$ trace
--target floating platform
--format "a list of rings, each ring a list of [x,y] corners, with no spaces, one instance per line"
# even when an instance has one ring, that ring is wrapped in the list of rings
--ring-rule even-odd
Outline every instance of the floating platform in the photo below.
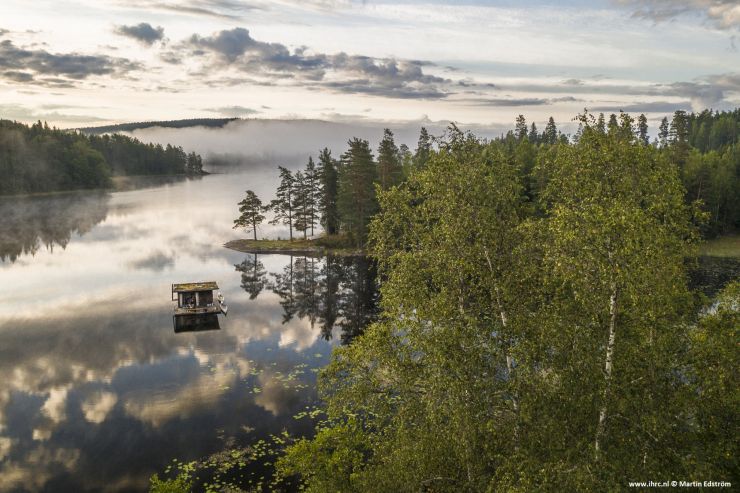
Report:
[[[177,305],[174,309],[174,317],[187,316],[212,315],[222,313],[226,315],[228,308],[224,302],[223,294],[218,293],[214,298],[214,291],[219,289],[217,283],[212,281],[202,281],[186,283],[172,284],[172,301],[177,301]]]

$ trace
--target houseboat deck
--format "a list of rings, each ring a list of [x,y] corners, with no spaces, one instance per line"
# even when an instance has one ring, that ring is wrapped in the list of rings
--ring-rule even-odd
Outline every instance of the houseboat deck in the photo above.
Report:
[[[212,314],[217,314],[223,311],[220,303],[217,302],[212,305],[203,307],[175,307],[174,312],[175,315],[189,315]]]

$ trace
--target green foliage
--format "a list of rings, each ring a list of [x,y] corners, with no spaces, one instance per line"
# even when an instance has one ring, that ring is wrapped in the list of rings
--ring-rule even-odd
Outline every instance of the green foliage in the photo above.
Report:
[[[695,406],[692,410],[698,431],[694,441],[695,448],[689,458],[698,477],[737,478],[737,459],[740,448],[734,432],[740,419],[740,378],[737,373],[740,366],[740,355],[736,346],[740,338],[740,282],[736,281],[726,287],[699,320],[697,327],[691,333],[690,365]]]
[[[340,221],[337,203],[338,191],[338,178],[337,163],[331,156],[331,152],[328,148],[324,148],[319,155],[319,165],[317,169],[317,174],[320,182],[318,206],[321,217],[320,222],[328,235],[336,235],[339,231]]]
[[[273,218],[269,224],[277,224],[281,223],[289,225],[289,236],[291,241],[293,238],[294,216],[294,212],[296,180],[291,171],[281,166],[279,167],[280,179],[280,184],[276,192],[276,198],[272,200],[269,207],[274,213]]]
[[[111,187],[111,175],[142,174],[178,174],[185,173],[202,174],[202,158],[193,152],[188,156],[178,147],[144,144],[135,139],[120,135],[88,136],[80,133],[52,128],[39,122],[29,126],[0,119],[0,195],[47,192],[65,190],[100,188]]]
[[[378,149],[378,182],[382,190],[385,190],[400,183],[403,177],[403,172],[399,155],[399,150],[394,141],[393,134],[390,130],[386,128]]]
[[[350,417],[346,422],[319,429],[313,439],[302,439],[293,444],[277,462],[276,469],[278,477],[287,478],[297,475],[309,480],[303,491],[310,493],[341,492],[346,493],[368,491],[355,485],[354,476],[362,470],[365,463],[368,449],[367,438],[358,418]]]
[[[192,485],[191,480],[186,476],[182,475],[172,479],[160,479],[158,475],[156,474],[150,478],[150,482],[149,493],[187,493],[191,491]]]
[[[234,229],[241,227],[253,231],[254,240],[257,241],[257,226],[263,222],[266,217],[262,214],[265,210],[261,201],[252,190],[247,190],[245,193],[246,195],[244,199],[238,203],[240,215],[234,222]]]
[[[633,120],[623,113],[607,132],[589,115],[580,116],[582,131],[577,144],[558,143],[540,157],[532,172],[542,178],[535,215],[522,184],[520,164],[509,155],[505,141],[486,144],[452,127],[424,168],[397,187],[379,193],[380,210],[371,223],[370,242],[382,276],[382,317],[351,345],[335,349],[330,365],[321,374],[320,387],[330,419],[313,440],[303,440],[289,448],[279,467],[284,475],[299,474],[307,491],[600,491],[626,488],[627,481],[645,477],[694,477],[700,474],[730,481],[737,451],[732,435],[718,436],[737,421],[737,351],[737,288],[690,332],[695,304],[686,287],[685,259],[693,256],[695,235],[677,168],[664,153],[633,133]]]
[[[377,171],[373,156],[367,140],[353,138],[348,142],[349,148],[342,156],[338,180],[339,185],[337,202],[338,210],[342,223],[342,229],[354,237],[357,246],[364,245],[370,220],[377,210],[377,200],[375,190],[375,183],[377,179]]]

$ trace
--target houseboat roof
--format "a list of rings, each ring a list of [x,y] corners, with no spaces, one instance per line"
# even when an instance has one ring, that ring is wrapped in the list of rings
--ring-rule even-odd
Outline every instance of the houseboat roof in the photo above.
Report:
[[[174,284],[172,286],[172,292],[184,292],[207,291],[211,291],[219,289],[217,283],[212,281],[205,281],[201,282],[197,282]]]

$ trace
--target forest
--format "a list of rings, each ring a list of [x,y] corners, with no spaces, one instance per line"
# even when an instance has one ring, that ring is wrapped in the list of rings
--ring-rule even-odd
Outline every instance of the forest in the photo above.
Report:
[[[376,262],[380,288],[379,311],[364,331],[333,351],[331,363],[318,374],[323,407],[313,412],[316,433],[309,437],[276,436],[254,448],[239,449],[237,460],[203,461],[177,467],[173,479],[152,478],[152,491],[199,489],[205,476],[246,491],[371,492],[619,491],[644,481],[707,479],[725,487],[737,482],[738,366],[740,283],[732,281],[711,299],[688,285],[702,237],[736,230],[738,187],[737,112],[696,115],[677,113],[663,124],[655,142],[649,141],[645,117],[578,115],[579,131],[570,138],[561,134],[551,120],[542,134],[520,116],[514,131],[488,142],[451,126],[443,137],[430,138],[423,130],[415,153],[395,147],[387,130],[374,159],[366,141],[354,139],[336,162],[325,149],[319,158],[318,217],[324,227],[350,234]],[[314,217],[304,208],[313,161],[293,175],[283,168],[275,218],[306,234]],[[272,477],[234,479],[249,461],[275,463]],[[693,130],[698,126],[710,137],[703,149],[698,149]],[[255,195],[241,204],[243,214],[261,209]],[[256,232],[257,220],[244,223]]]
[[[436,140],[423,127],[414,153],[405,144],[396,145],[392,131],[386,128],[375,157],[367,139],[353,138],[348,143],[348,148],[337,160],[327,147],[319,153],[317,163],[311,156],[305,168],[294,173],[279,166],[280,182],[275,199],[266,205],[250,190],[239,205],[241,214],[234,225],[251,231],[256,241],[258,225],[267,218],[263,213],[272,212],[271,224],[285,224],[289,229],[289,239],[293,240],[294,232],[313,236],[320,224],[328,235],[345,234],[358,248],[365,244],[371,219],[379,211],[378,194],[404,182],[415,172],[425,168]],[[740,110],[719,113],[706,110],[699,114],[676,111],[670,121],[667,117],[662,120],[656,136],[651,143],[646,117],[642,114],[635,120],[625,114],[595,117],[592,129],[605,135],[629,139],[674,164],[685,191],[684,201],[705,215],[695,215],[694,220],[704,238],[710,238],[740,229]],[[541,133],[535,123],[528,125],[524,116],[519,114],[513,131],[485,143],[486,152],[496,152],[510,166],[522,188],[522,202],[532,215],[542,216],[546,202],[542,200],[548,177],[543,175],[544,164],[558,152],[578,144],[584,128],[583,122],[573,137],[560,132],[552,116]]]
[[[202,157],[194,153],[187,154],[179,147],[145,144],[133,138],[117,134],[97,136],[87,136],[78,132],[50,128],[46,123],[38,122],[29,126],[21,123],[0,119],[0,177],[0,195],[36,193],[85,189],[110,188],[111,177],[117,175],[202,174]]]

